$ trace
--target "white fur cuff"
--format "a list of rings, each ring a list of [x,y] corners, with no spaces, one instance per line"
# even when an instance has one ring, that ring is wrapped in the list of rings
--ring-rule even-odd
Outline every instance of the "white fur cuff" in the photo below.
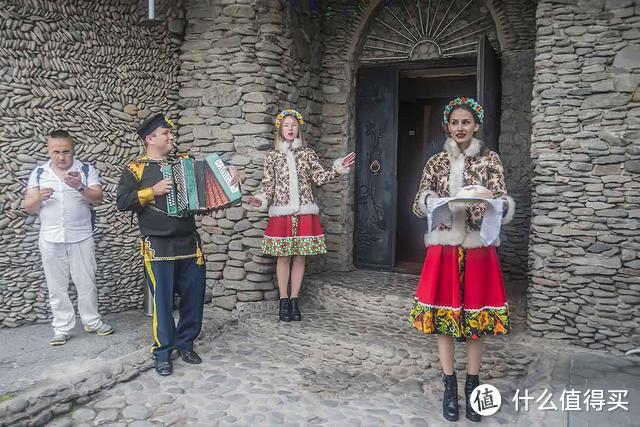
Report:
[[[343,166],[343,162],[346,156],[345,157],[336,159],[333,163],[333,168],[337,173],[341,175],[345,175],[349,173],[350,171],[350,167],[345,167]]]
[[[427,201],[428,197],[438,197],[438,194],[430,190],[426,190],[417,195],[416,211],[415,212],[418,217],[423,218],[427,217],[428,210],[427,205]]]
[[[297,204],[277,205],[272,205],[269,209],[269,217],[273,217],[291,215],[298,215],[319,214],[319,208],[314,202],[306,204],[301,205]]]
[[[513,198],[509,196],[503,196],[503,200],[507,205],[507,210],[506,214],[503,218],[502,220],[502,224],[508,224],[513,218],[514,217],[516,204]]]

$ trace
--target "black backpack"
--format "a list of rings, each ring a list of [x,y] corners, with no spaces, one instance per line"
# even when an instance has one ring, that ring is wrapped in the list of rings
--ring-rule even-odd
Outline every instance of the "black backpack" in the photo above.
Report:
[[[89,164],[83,162],[81,169],[85,177],[85,180],[88,184],[89,170]],[[91,220],[92,230],[95,231],[96,213],[95,209],[90,205]],[[44,170],[41,166],[36,169],[36,177],[38,188],[40,185],[40,180],[41,176]]]

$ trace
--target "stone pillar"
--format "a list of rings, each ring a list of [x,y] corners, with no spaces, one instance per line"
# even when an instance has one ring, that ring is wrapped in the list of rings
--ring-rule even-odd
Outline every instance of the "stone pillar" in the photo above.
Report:
[[[637,29],[640,11],[632,0],[565,0],[561,2],[543,0],[538,5],[535,74],[532,108],[532,156],[534,167],[530,245],[531,286],[529,290],[528,323],[533,334],[553,338],[564,339],[590,348],[621,352],[640,345],[639,322],[636,308],[640,300],[640,222],[638,190],[640,186],[640,101],[637,97],[640,80],[640,33]]]
[[[298,108],[305,116],[304,132],[310,145],[315,148],[320,127],[319,80],[314,73],[320,58],[314,54],[320,44],[311,24],[286,4],[276,0],[245,1],[213,0],[192,0],[186,9],[188,22],[182,56],[180,102],[182,109],[179,121],[180,147],[200,157],[214,151],[239,169],[244,179],[243,194],[257,193],[262,176],[265,152],[271,148],[274,135],[273,117],[282,108]],[[260,256],[260,244],[268,219],[265,213],[248,212],[241,207],[233,207],[202,219],[201,230],[207,262],[207,284],[215,306],[230,310],[239,302],[278,298],[274,280],[274,258]]]

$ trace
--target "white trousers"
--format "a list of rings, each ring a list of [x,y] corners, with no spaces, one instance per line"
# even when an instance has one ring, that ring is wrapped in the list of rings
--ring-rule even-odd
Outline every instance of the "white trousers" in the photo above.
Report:
[[[79,313],[83,324],[95,329],[101,325],[101,318],[98,312],[97,290],[95,281],[96,265],[93,236],[82,241],[74,243],[54,243],[45,241],[41,238],[39,242],[39,246],[49,294],[49,300],[53,317],[52,325],[55,334],[69,335],[71,330],[75,327],[76,319],[74,308],[69,297],[69,279],[71,278],[77,289]]]

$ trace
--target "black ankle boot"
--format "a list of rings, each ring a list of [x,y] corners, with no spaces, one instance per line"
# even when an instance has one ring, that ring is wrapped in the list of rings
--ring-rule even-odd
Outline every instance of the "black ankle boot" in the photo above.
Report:
[[[279,317],[280,321],[290,322],[291,320],[291,303],[289,299],[290,298],[281,298],[279,301]]]
[[[466,415],[466,418],[474,422],[481,422],[481,415],[474,411],[473,407],[472,409],[470,398],[473,391],[479,384],[479,376],[467,374],[465,384]]]
[[[458,421],[459,416],[458,413],[459,408],[458,403],[458,399],[457,378],[455,372],[451,375],[443,374],[444,389],[443,402],[443,417],[450,421]]]
[[[291,305],[291,320],[294,321],[301,321],[301,313],[299,308],[298,299],[299,298],[292,298],[290,299]]]

